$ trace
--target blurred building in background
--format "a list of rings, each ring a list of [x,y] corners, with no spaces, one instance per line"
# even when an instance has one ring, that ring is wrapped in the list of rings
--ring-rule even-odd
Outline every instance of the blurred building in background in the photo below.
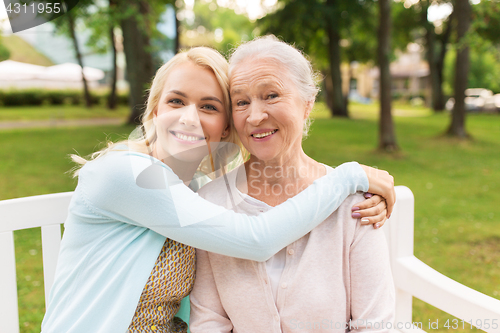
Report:
[[[15,34],[4,33],[4,43],[11,46],[11,58],[6,62],[0,62],[0,89],[12,88],[21,89],[27,88],[78,89],[82,87],[82,82],[81,68],[78,64],[72,40],[67,36],[56,32],[55,24],[49,22]],[[87,45],[92,33],[80,22],[77,26],[77,36],[78,44],[83,60],[85,76],[92,88],[106,88],[111,81],[111,75],[113,67],[113,58],[111,50],[100,54]],[[168,4],[157,27],[164,37],[153,41],[156,50],[155,55],[160,62],[167,62],[175,53],[172,46],[176,31],[173,8]],[[115,45],[117,52],[117,88],[125,91],[128,87],[125,75],[126,60],[123,50],[123,42],[120,29],[115,29],[116,38]]]
[[[411,100],[416,98],[430,103],[431,88],[430,83],[430,72],[428,64],[423,57],[422,49],[418,44],[410,43],[405,53],[400,52],[396,53],[397,59],[391,63],[390,68],[392,79],[392,95],[394,99],[400,99]],[[353,63],[349,66],[345,65],[342,69],[343,77],[343,89],[344,93],[349,93],[350,99],[359,102],[363,102],[372,99],[378,99],[379,95],[379,72],[378,68],[364,64]]]
[[[82,82],[82,71],[80,65],[72,63],[66,63],[47,67],[9,60],[0,62],[0,89],[9,89],[13,88],[18,89],[36,88],[57,89],[77,89],[81,88]],[[96,68],[88,67],[84,67],[83,72],[90,86],[94,88],[98,88],[101,82],[105,77],[104,71]]]

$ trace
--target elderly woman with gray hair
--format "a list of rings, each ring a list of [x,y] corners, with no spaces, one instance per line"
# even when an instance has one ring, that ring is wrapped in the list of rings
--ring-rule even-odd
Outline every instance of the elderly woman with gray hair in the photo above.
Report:
[[[322,223],[305,236],[283,249],[265,263],[234,258],[201,250],[197,251],[197,277],[191,296],[191,332],[250,332],[293,332],[305,330],[316,332],[374,331],[379,332],[390,331],[394,317],[394,290],[385,239],[382,231],[367,224],[366,220],[353,221],[352,206],[364,199],[361,193],[347,198],[339,208]],[[230,58],[230,92],[232,103],[234,125],[243,144],[250,154],[248,161],[225,177],[217,179],[197,192],[208,200],[239,212],[254,215],[264,212],[296,195],[318,178],[330,172],[331,168],[314,160],[305,154],[302,148],[302,140],[308,129],[309,117],[318,90],[310,63],[298,50],[272,36],[267,36],[241,45]]]

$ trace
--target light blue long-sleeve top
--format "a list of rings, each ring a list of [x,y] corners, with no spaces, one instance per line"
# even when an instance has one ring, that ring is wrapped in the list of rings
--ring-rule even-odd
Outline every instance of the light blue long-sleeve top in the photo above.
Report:
[[[42,333],[70,333],[125,332],[133,317],[142,291],[149,277],[166,237],[197,248],[226,255],[252,260],[265,261],[285,246],[306,234],[333,212],[349,194],[368,190],[368,180],[362,168],[355,162],[345,163],[327,175],[317,180],[304,191],[280,205],[258,216],[238,214],[204,200],[183,184],[168,166],[150,156],[130,151],[113,151],[87,164],[80,170],[79,179],[70,206],[57,267],[55,281],[50,294],[49,303],[42,325]],[[144,175],[155,175],[154,184],[149,181],[144,182]]]

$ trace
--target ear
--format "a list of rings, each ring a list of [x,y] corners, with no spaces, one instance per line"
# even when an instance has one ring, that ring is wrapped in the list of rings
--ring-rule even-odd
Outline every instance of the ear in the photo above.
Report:
[[[154,124],[156,125],[157,112],[157,108],[155,108],[152,113],[153,115],[152,119],[153,123]]]
[[[304,120],[307,119],[312,111],[314,105],[314,101],[307,101],[306,104],[304,116]]]
[[[224,130],[221,137],[223,139],[228,137],[230,133],[230,128],[229,123]]]

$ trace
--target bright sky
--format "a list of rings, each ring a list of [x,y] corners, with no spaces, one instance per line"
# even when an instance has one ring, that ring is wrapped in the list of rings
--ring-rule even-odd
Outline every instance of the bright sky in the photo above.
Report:
[[[454,8],[449,4],[441,4],[439,5],[435,5],[430,7],[428,11],[428,20],[432,22],[442,20],[449,16]]]
[[[265,10],[263,9],[262,5],[267,8],[274,6],[277,2],[277,0],[263,0],[265,1],[257,0],[201,0],[207,2],[216,2],[218,6],[223,7],[232,8],[236,6],[235,10],[239,12],[246,11],[246,12],[251,20],[261,17],[265,14]],[[192,9],[194,4],[194,0],[184,0],[185,3],[188,10]]]

